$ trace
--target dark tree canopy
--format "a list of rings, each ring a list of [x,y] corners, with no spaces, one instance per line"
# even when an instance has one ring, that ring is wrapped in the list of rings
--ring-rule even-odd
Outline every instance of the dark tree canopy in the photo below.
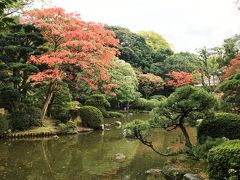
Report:
[[[170,130],[174,129],[179,128],[181,129],[185,137],[186,143],[186,147],[191,149],[192,147],[187,131],[184,124],[187,122],[191,124],[195,123],[197,119],[204,118],[212,115],[212,111],[211,111],[213,107],[215,102],[214,97],[204,90],[196,87],[190,86],[182,86],[184,87],[177,88],[175,92],[170,95],[166,100],[161,103],[159,107],[154,110],[154,118],[151,123],[153,127],[161,127]]]
[[[40,32],[40,30],[31,25],[22,25],[18,24],[10,27],[8,32],[0,34],[0,93],[0,98],[1,106],[9,110],[19,110],[19,103],[26,97],[28,92],[31,87],[29,77],[40,70],[38,67],[32,64],[28,64],[26,63],[31,55],[39,55],[46,50],[41,46],[45,43],[45,41]],[[2,98],[7,98],[8,97],[9,99],[2,100]]]
[[[223,94],[222,98],[230,107],[230,108],[233,112],[240,113],[240,71],[237,72],[237,73],[232,76],[227,80],[220,84],[216,91],[224,93]]]
[[[119,46],[118,47],[121,53],[119,56],[119,59],[122,59],[131,64],[133,67],[138,68],[144,71],[145,72],[149,72],[150,65],[151,65],[153,61],[152,57],[153,53],[152,50],[147,44],[144,38],[138,34],[134,33],[127,29],[122,27],[116,26],[108,26],[107,29],[112,31],[116,34],[116,38],[120,40]]]

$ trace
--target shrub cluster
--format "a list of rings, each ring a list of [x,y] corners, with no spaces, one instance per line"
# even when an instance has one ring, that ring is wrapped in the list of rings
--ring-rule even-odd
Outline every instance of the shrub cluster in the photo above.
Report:
[[[0,135],[5,134],[8,132],[9,128],[9,120],[7,116],[5,115],[0,115]]]
[[[10,120],[11,126],[14,132],[15,131],[21,131],[26,130],[33,126],[39,126],[40,124],[40,120],[39,122],[40,116],[40,112],[38,108],[31,107],[30,106],[28,111],[20,111],[12,112],[10,116]]]
[[[84,106],[79,109],[79,114],[81,118],[82,122],[82,124],[84,127],[88,127],[96,129],[101,129],[101,125],[103,124],[103,116],[101,111],[97,108],[93,106]]]
[[[75,129],[76,127],[76,123],[73,121],[68,121],[66,124],[62,123],[58,124],[58,126],[60,130],[60,131],[64,132],[68,132]]]
[[[205,140],[207,136],[215,138],[225,137],[229,139],[239,139],[240,137],[240,115],[228,113],[219,113],[217,114],[216,114],[214,119],[212,120],[205,120],[199,125],[198,130],[198,141],[202,144]]]
[[[193,154],[195,158],[195,159],[199,160],[200,159],[207,159],[207,154],[211,148],[215,147],[223,143],[229,139],[223,138],[218,138],[214,139],[216,138],[207,137],[206,141],[202,144],[201,143],[197,143],[197,145],[193,147]]]
[[[234,179],[240,179],[240,140],[230,140],[210,150],[208,154],[208,159],[209,165],[208,169],[209,173],[209,179],[215,180]]]

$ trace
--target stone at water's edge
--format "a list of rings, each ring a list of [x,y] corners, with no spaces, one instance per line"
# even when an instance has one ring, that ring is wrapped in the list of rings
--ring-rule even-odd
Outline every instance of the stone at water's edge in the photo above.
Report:
[[[59,136],[58,135],[54,135],[53,138],[55,139],[59,139]]]
[[[118,126],[122,126],[122,123],[119,121],[115,121],[115,125]]]
[[[162,175],[162,170],[160,169],[150,169],[144,172],[147,174],[152,175]]]
[[[194,174],[188,173],[184,175],[183,180],[202,180],[205,179],[200,176],[196,174]]]
[[[115,156],[116,160],[123,160],[127,157],[122,153],[117,153]]]
[[[183,167],[176,166],[172,165],[167,165],[163,167],[162,172],[164,176],[167,180],[182,180],[184,175],[189,171]]]

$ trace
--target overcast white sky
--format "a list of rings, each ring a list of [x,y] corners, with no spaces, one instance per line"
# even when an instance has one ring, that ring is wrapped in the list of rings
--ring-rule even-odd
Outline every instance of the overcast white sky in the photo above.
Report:
[[[147,31],[152,30],[164,36],[169,43],[171,43],[175,51],[188,51],[195,52],[196,48],[200,48],[204,46],[208,48],[221,45],[224,39],[240,32],[240,11],[237,10],[236,4],[234,4],[234,0],[52,0],[53,6],[61,7],[69,11],[79,12],[83,20],[104,23],[111,25],[119,25],[128,28],[134,32],[142,30]]]

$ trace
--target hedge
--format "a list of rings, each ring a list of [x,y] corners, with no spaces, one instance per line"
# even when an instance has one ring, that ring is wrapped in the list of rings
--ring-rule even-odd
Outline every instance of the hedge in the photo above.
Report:
[[[101,111],[97,108],[93,106],[84,106],[80,108],[79,111],[78,111],[82,121],[82,125],[85,127],[88,127],[96,129],[101,129],[101,125],[103,124],[103,116]]]
[[[208,165],[209,179],[212,180],[219,180],[230,179],[235,180],[240,179],[240,140],[230,140],[210,150],[208,154],[208,159],[209,167]]]
[[[207,120],[205,120],[199,125],[198,130],[198,141],[201,143],[203,143],[208,135],[209,137],[218,138],[225,137],[229,139],[240,139],[240,115],[228,113],[220,113],[216,114],[214,119],[212,120],[205,121]]]

